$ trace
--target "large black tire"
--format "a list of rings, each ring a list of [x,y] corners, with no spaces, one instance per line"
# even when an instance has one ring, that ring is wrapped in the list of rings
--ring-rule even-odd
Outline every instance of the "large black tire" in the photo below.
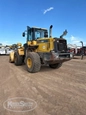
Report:
[[[15,52],[14,57],[14,63],[17,67],[18,66],[23,64],[23,56],[19,55],[18,52]]]
[[[61,67],[62,63],[58,63],[54,64],[49,64],[49,67],[55,69]]]
[[[26,63],[26,65],[28,72],[33,73],[38,72],[40,70],[41,66],[40,56],[38,54],[34,52],[29,52],[27,56],[25,61]],[[28,60],[32,61],[31,62],[31,66],[28,65]]]

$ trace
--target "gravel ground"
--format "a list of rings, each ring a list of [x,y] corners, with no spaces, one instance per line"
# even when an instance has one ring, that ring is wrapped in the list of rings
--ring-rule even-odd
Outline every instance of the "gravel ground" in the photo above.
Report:
[[[9,61],[8,56],[0,56],[0,115],[86,115],[86,58],[83,59],[85,60],[81,60],[80,57],[64,63],[63,64],[59,69],[52,69],[48,67],[44,67],[44,65],[41,69],[40,72],[36,73],[31,73],[27,72],[25,65],[20,66],[16,66],[12,63],[9,63]],[[26,112],[15,112],[7,110],[3,107],[3,103],[8,99],[14,98],[17,97],[21,97],[33,99],[37,104],[37,106],[34,110]]]

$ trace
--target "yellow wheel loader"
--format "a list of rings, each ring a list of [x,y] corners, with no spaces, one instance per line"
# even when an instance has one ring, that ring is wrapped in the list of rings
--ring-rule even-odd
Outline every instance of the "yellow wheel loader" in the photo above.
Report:
[[[9,61],[10,63],[14,62],[14,53],[18,50],[19,53],[19,49],[22,48],[22,44],[20,43],[16,43],[18,44],[14,44],[10,45],[10,49],[13,50],[10,54],[9,57]]]
[[[59,67],[63,64],[62,63],[71,59],[72,59],[73,55],[72,53],[68,53],[67,50],[67,40],[62,37],[67,34],[67,30],[64,31],[62,35],[58,38],[56,37],[52,37],[52,26],[53,28],[52,24],[49,29],[49,33],[48,35],[48,30],[44,28],[35,27],[31,27],[27,26],[27,30],[25,30],[22,34],[22,35],[24,38],[26,34],[27,41],[24,45],[19,47],[13,52],[10,53],[9,58],[10,62],[14,62],[16,66],[24,64],[25,62],[28,72],[33,73],[40,71],[41,65],[44,64],[49,65],[50,68],[54,68],[54,69]]]

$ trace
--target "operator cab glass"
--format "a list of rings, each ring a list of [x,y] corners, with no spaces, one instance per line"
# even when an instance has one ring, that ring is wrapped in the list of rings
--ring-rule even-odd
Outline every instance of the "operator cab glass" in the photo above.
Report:
[[[27,41],[38,40],[36,39],[48,37],[48,31],[46,29],[34,28],[29,28],[28,26],[27,31]]]
[[[48,37],[47,30],[35,30],[35,39],[44,38],[44,37]]]

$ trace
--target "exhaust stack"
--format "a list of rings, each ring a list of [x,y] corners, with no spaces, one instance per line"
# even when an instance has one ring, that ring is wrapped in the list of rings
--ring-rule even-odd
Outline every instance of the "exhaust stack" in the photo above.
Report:
[[[52,37],[52,29],[53,25],[51,25],[49,29],[49,37]]]
[[[66,34],[68,33],[66,29],[60,37],[61,38],[63,38],[63,36],[68,35]]]

